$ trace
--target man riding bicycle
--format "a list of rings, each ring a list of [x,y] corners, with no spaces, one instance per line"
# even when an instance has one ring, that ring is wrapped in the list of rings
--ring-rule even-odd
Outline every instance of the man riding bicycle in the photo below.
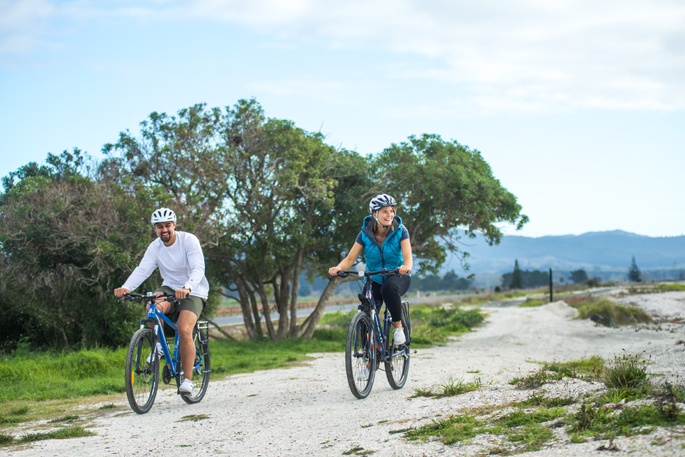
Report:
[[[204,274],[205,268],[203,252],[198,238],[193,234],[175,230],[177,218],[173,210],[161,207],[152,213],[151,222],[158,236],[148,247],[140,264],[131,274],[122,287],[114,290],[114,295],[120,298],[136,289],[158,268],[163,279],[163,285],[155,291],[156,296],[165,293],[176,295],[178,306],[160,298],[156,302],[156,308],[166,315],[178,311],[177,331],[179,338],[179,353],[182,361],[184,378],[178,389],[181,395],[192,395],[193,388],[192,377],[193,365],[195,358],[195,346],[193,342],[193,329],[206,303],[210,286]],[[157,353],[161,359],[163,355],[161,344],[157,341]]]

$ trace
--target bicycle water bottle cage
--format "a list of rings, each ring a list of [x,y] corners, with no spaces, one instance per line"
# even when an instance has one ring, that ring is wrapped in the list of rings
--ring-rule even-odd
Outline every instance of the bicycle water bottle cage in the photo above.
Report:
[[[360,303],[358,307],[358,310],[366,312],[370,312],[370,301],[362,294],[358,294],[358,297],[360,301]]]

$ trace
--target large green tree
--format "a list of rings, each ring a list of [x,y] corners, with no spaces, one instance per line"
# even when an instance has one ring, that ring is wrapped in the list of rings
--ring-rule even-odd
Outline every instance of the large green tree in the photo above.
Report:
[[[12,173],[3,180],[5,191],[0,198],[0,255],[3,265],[0,292],[0,321],[6,345],[10,347],[23,337],[35,346],[107,345],[113,346],[122,345],[129,337],[139,311],[117,301],[108,291],[120,285],[133,267],[149,239],[152,230],[134,213],[151,208],[149,195],[142,193],[135,196],[123,194],[116,183],[95,180],[85,171],[86,156],[76,149],[73,153],[65,152],[60,156],[49,155],[47,164],[43,166],[31,163]]]
[[[509,223],[520,229],[529,219],[521,213],[521,207],[516,198],[493,175],[489,165],[477,150],[473,150],[454,141],[446,141],[437,135],[424,134],[418,137],[412,136],[405,142],[393,144],[374,158],[372,168],[375,182],[379,183],[380,189],[394,196],[398,202],[398,212],[408,229],[413,251],[418,260],[417,271],[437,273],[449,253],[457,255],[466,261],[468,254],[459,242],[463,237],[472,238],[481,232],[490,245],[499,244],[502,234],[498,224]]]
[[[340,236],[333,229],[338,219],[331,214],[336,208],[336,190],[349,184],[349,176],[366,172],[366,163],[358,155],[326,145],[322,134],[304,131],[290,121],[266,118],[260,105],[255,100],[241,100],[233,107],[207,109],[201,104],[179,111],[177,116],[154,113],[142,124],[139,138],[123,131],[118,142],[105,148],[112,158],[110,167],[133,182],[140,182],[149,188],[172,196],[172,206],[181,214],[187,213],[204,246],[208,262],[208,276],[226,296],[240,303],[247,333],[252,338],[262,337],[262,318],[270,338],[277,339],[311,332],[315,323],[312,318],[299,327],[297,320],[297,296],[300,274],[325,258],[325,252],[336,253],[341,250],[334,244]],[[278,324],[272,323],[268,311],[273,303],[279,315]]]

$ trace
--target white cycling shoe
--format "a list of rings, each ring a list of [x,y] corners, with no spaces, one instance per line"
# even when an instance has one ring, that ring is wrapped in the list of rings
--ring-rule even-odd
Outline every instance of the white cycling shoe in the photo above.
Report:
[[[184,378],[179,387],[179,393],[182,395],[192,395],[193,390],[194,386],[192,381],[186,378]]]
[[[158,342],[156,345],[156,352],[160,361],[164,359],[164,353],[162,348],[161,343]],[[151,365],[154,354],[155,353],[151,352],[146,361],[149,365]]]
[[[398,346],[402,345],[406,343],[406,339],[403,328],[395,328],[394,330],[393,341],[393,345]]]
[[[369,376],[369,369],[366,367],[364,367],[358,374],[356,378],[357,381],[359,382],[363,382],[368,380]]]

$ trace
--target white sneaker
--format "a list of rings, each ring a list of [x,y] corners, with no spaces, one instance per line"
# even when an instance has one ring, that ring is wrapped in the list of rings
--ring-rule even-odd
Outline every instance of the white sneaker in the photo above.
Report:
[[[192,395],[192,393],[194,386],[192,381],[186,378],[185,377],[179,387],[179,393],[182,395]]]
[[[358,380],[356,381],[362,382],[368,380],[369,376],[369,369],[366,367],[364,367],[358,374],[356,378]]]
[[[403,328],[395,328],[394,331],[393,341],[393,345],[398,346],[405,344],[406,340]]]
[[[164,353],[162,347],[160,342],[156,343],[156,352],[160,361],[164,359]],[[152,360],[154,353],[151,352],[151,353],[146,360],[149,365],[152,364]]]

